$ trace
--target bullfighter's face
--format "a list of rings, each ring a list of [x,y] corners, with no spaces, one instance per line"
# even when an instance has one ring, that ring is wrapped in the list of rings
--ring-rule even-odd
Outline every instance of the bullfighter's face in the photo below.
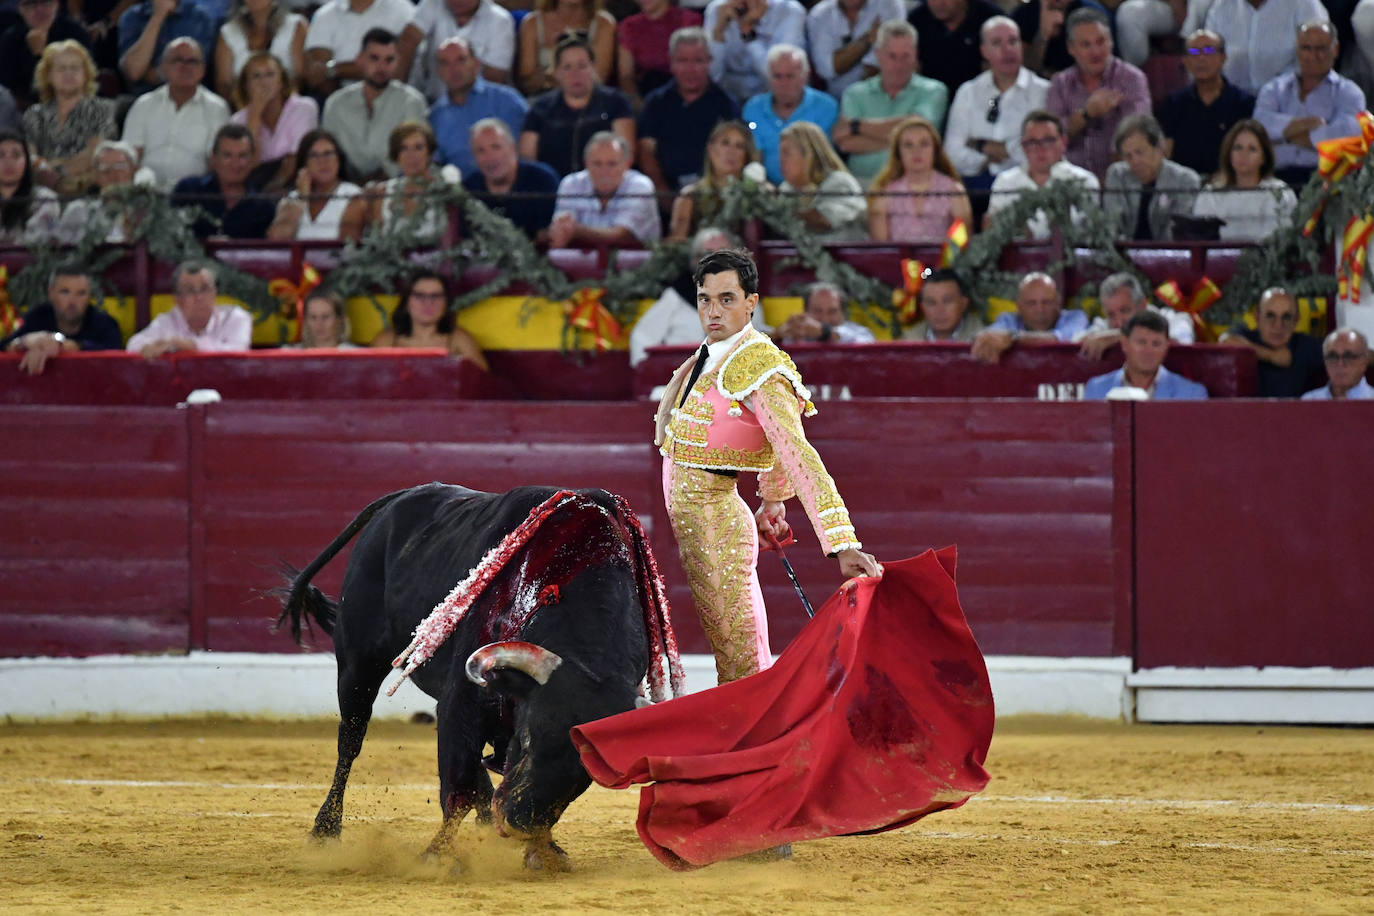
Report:
[[[718,273],[705,275],[698,288],[697,303],[699,316],[707,342],[722,341],[741,331],[750,321],[759,299],[759,294],[745,295],[736,272],[731,270]]]

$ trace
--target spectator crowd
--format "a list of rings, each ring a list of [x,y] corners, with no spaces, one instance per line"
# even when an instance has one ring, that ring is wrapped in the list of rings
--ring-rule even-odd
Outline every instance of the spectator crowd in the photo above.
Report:
[[[541,245],[635,247],[717,229],[723,189],[748,178],[776,191],[821,241],[936,242],[958,221],[975,231],[1005,220],[1020,194],[1058,182],[1081,184],[1109,217],[1120,240],[1261,239],[1289,219],[1323,140],[1354,134],[1374,67],[1374,0],[818,0],[683,0],[533,0],[337,0],[17,0],[0,13],[0,243],[70,242],[95,229],[111,241],[126,239],[139,214],[111,212],[108,189],[139,181],[156,186],[177,206],[198,207],[195,231],[202,238],[341,240],[399,228],[436,241],[448,219],[426,203],[437,187],[460,183]],[[1092,329],[1081,314],[1059,310],[1052,278],[1032,273],[1023,280],[1016,312],[983,329],[948,275],[927,285],[934,305],[912,332],[918,339],[970,339],[976,356],[992,360],[1015,343],[1045,336],[1123,346],[1176,325],[1158,316]],[[838,290],[820,286],[780,339],[856,340]],[[456,353],[474,354],[417,304],[396,339],[441,337]],[[1043,212],[1010,229],[1019,237],[1046,238],[1052,228]],[[322,301],[317,331],[329,335],[342,314]],[[193,271],[177,283],[213,287],[213,280]],[[161,346],[194,339],[180,326]],[[1168,63],[1178,59],[1188,79],[1171,76]]]

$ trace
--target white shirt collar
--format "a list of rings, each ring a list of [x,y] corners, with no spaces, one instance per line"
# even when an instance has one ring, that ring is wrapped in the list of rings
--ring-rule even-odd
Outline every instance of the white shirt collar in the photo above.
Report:
[[[719,341],[704,341],[707,347],[708,354],[706,363],[703,368],[703,372],[712,370],[735,345],[746,334],[753,330],[752,324],[746,323],[745,327],[730,337]]]

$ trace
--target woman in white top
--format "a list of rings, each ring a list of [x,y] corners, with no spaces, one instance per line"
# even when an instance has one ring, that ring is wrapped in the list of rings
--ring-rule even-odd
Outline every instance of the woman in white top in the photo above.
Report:
[[[219,34],[214,51],[216,92],[223,98],[230,98],[239,74],[250,55],[256,51],[269,51],[281,61],[293,86],[301,80],[304,67],[304,46],[308,27],[305,17],[287,11],[286,5],[274,0],[236,0]]]
[[[61,206],[57,196],[53,191],[35,183],[28,148],[22,135],[10,129],[0,130],[0,243],[13,244],[54,239],[61,214]]]
[[[336,240],[361,238],[365,213],[362,209],[350,207],[362,192],[360,186],[341,180],[344,164],[343,153],[334,137],[326,131],[317,129],[308,132],[302,140],[296,157],[299,164],[294,190],[278,204],[276,217],[268,231],[268,238],[279,240]]]
[[[1197,195],[1193,210],[1194,216],[1219,218],[1226,221],[1220,228],[1220,239],[1230,241],[1259,241],[1290,220],[1297,203],[1295,192],[1285,183],[1274,177],[1275,156],[1266,129],[1255,119],[1243,119],[1234,124],[1225,136],[1220,148],[1219,170]]]
[[[794,197],[799,216],[820,241],[830,243],[862,240],[867,238],[867,205],[862,186],[846,168],[823,131],[814,123],[798,120],[782,130],[779,141],[779,164],[784,181],[779,190]]]

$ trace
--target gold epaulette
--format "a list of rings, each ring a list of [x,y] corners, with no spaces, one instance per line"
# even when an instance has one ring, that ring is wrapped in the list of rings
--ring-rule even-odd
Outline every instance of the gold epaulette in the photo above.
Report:
[[[779,348],[766,336],[755,334],[735,348],[725,359],[717,374],[717,387],[721,394],[735,402],[739,402],[750,396],[775,375],[784,377],[804,404],[804,416],[815,416],[816,409],[796,367],[790,356]]]

